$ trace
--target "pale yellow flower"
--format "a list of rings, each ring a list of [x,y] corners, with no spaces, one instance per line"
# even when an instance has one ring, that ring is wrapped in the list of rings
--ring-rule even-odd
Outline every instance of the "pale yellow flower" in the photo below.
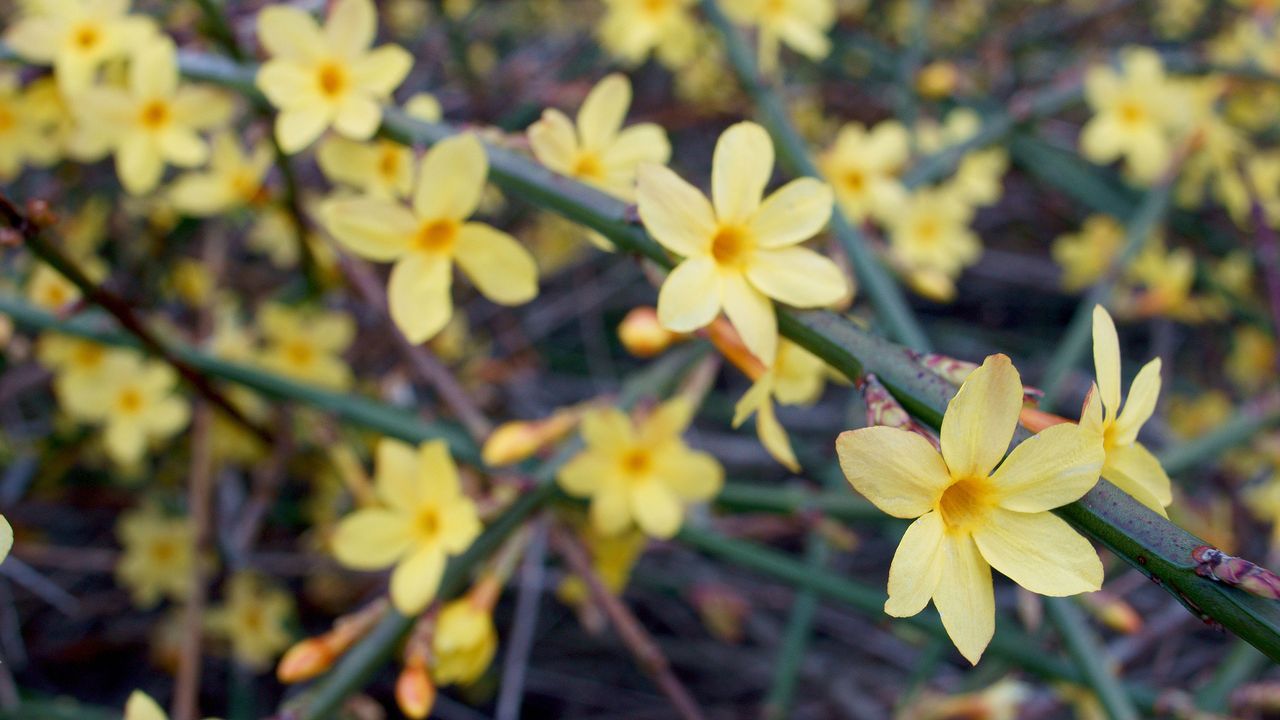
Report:
[[[150,192],[159,182],[166,163],[181,167],[193,167],[203,164],[208,156],[208,145],[198,132],[223,124],[229,116],[231,107],[222,94],[211,90],[180,85],[174,44],[165,37],[148,42],[133,53],[129,66],[127,87],[99,86],[89,89],[73,105],[81,123],[96,129],[105,137],[114,151],[117,174],[126,190],[135,195]]]
[[[632,97],[631,84],[625,76],[616,73],[605,77],[589,93],[578,112],[576,126],[561,110],[545,109],[541,119],[529,127],[528,135],[531,148],[539,162],[556,172],[594,186],[616,197],[629,201],[634,199],[636,174],[640,163],[666,163],[670,155],[670,146],[664,129],[654,123],[643,123],[623,129],[623,125]]]
[[[847,123],[840,130],[833,145],[819,159],[819,166],[834,189],[837,201],[852,221],[861,222],[871,217],[888,218],[897,212],[908,195],[898,176],[909,157],[909,137],[903,125],[896,121],[884,121],[869,129],[858,123]]]
[[[341,356],[354,339],[355,327],[353,319],[345,313],[292,308],[272,303],[264,306],[258,313],[258,326],[266,344],[259,357],[263,365],[286,376],[335,390],[345,390],[352,382],[351,370]]]
[[[654,52],[667,67],[678,67],[693,59],[698,33],[692,13],[696,0],[604,0],[605,13],[597,29],[602,45],[629,65],[638,65]]]
[[[1159,514],[1165,515],[1164,508],[1173,501],[1171,482],[1157,458],[1136,439],[1140,430],[1154,412],[1161,386],[1161,361],[1158,357],[1145,364],[1134,379],[1121,412],[1121,377],[1119,341],[1113,320],[1103,306],[1095,306],[1093,313],[1093,347],[1097,384],[1086,400],[1080,422],[1081,430],[1100,440],[1105,450],[1105,462],[1101,471],[1102,476]]]
[[[317,160],[326,177],[332,182],[349,186],[370,196],[380,198],[403,198],[408,196],[413,185],[415,161],[412,149],[391,140],[381,139],[370,142],[361,142],[334,136],[322,141],[317,152]]]
[[[966,267],[976,262],[982,251],[981,242],[969,226],[974,212],[972,207],[957,195],[938,189],[923,189],[912,194],[906,204],[885,220],[889,231],[890,249],[894,257],[908,268],[933,270],[953,279]]]
[[[636,426],[621,410],[612,407],[589,410],[580,425],[586,447],[561,469],[557,478],[561,487],[572,496],[590,498],[589,513],[593,528],[602,535],[616,535],[636,526],[652,537],[671,538],[683,523],[686,503],[710,500],[723,485],[723,469],[710,454],[690,449],[680,437],[693,419],[694,406],[686,398],[678,397],[661,405]]]
[[[258,37],[270,56],[258,72],[257,86],[279,110],[275,125],[276,136],[284,152],[294,153],[308,146],[330,126],[350,139],[366,140],[373,136],[382,118],[382,105],[407,75],[412,65],[412,56],[400,46],[387,44],[371,50],[377,30],[377,10],[371,0],[338,0],[322,29],[308,13],[289,5],[270,5],[258,16]]]
[[[121,465],[132,465],[142,460],[148,444],[168,439],[187,425],[191,410],[185,399],[176,394],[177,374],[169,365],[155,361],[146,361],[130,351],[111,351],[103,360],[102,372],[70,375],[59,385],[60,399],[69,413],[76,418],[103,425],[103,439],[108,455]]]
[[[1051,247],[1051,254],[1054,260],[1063,270],[1062,286],[1066,291],[1080,291],[1101,279],[1124,243],[1126,231],[1123,225],[1109,215],[1095,214],[1086,218],[1080,230],[1076,233],[1062,235],[1055,239]]]
[[[915,615],[932,599],[951,638],[964,657],[976,664],[994,633],[995,606],[991,575],[992,566],[1031,592],[1057,597],[1099,589],[1103,578],[1103,567],[1090,543],[1050,510],[1080,498],[1096,484],[1103,459],[1102,443],[1094,436],[1069,423],[1052,426],[1007,453],[1023,405],[1023,386],[1018,373],[1005,355],[992,355],[967,378],[946,409],[941,428],[941,453],[924,436],[898,428],[881,426],[843,432],[835,442],[842,469],[854,488],[887,514],[913,520],[895,553],[889,573],[886,613],[900,618]]]
[[[254,204],[266,196],[265,178],[274,160],[274,153],[267,142],[257,142],[247,152],[242,149],[235,135],[227,130],[214,136],[208,169],[184,174],[173,183],[169,191],[169,199],[178,211],[194,216],[207,217]]]
[[[293,599],[288,593],[261,577],[249,572],[241,571],[232,576],[227,585],[227,594],[223,603],[209,611],[206,621],[211,631],[229,640],[234,658],[245,666],[259,670],[267,668],[290,644],[291,636],[286,624],[294,609]]]
[[[1145,48],[1127,48],[1121,55],[1122,74],[1106,66],[1091,67],[1085,75],[1085,96],[1095,114],[1082,129],[1080,140],[1081,152],[1093,162],[1107,163],[1123,157],[1127,174],[1138,182],[1152,183],[1168,166],[1172,156],[1171,129],[1181,105],[1165,74],[1162,60],[1155,51]]]
[[[463,553],[479,534],[481,527],[475,505],[462,491],[457,469],[445,443],[438,440],[424,443],[416,449],[401,442],[384,438],[378,443],[375,476],[375,490],[381,505],[358,510],[340,521],[332,541],[333,553],[342,564],[356,569],[375,570],[395,564],[390,590],[393,603],[400,614],[411,615],[421,612],[435,596],[449,556]]]
[[[125,55],[157,31],[146,16],[128,15],[130,0],[45,0],[31,5],[33,11],[25,14],[7,30],[4,39],[20,57],[29,62],[53,66],[60,91],[67,96],[75,96],[89,88],[99,67],[109,59]]]
[[[496,651],[498,639],[494,625],[492,608],[476,602],[469,594],[444,605],[439,614],[433,640],[433,660],[432,675],[439,685],[460,684],[464,685],[476,682],[490,665]]]
[[[124,549],[116,570],[117,580],[129,590],[136,605],[143,608],[155,606],[164,596],[180,601],[186,599],[191,593],[195,558],[195,541],[192,527],[187,518],[168,517],[153,506],[127,512],[120,517],[115,531]]]
[[[672,331],[690,332],[707,325],[723,310],[751,352],[764,363],[771,363],[777,353],[777,327],[773,300],[803,308],[820,307],[836,302],[847,294],[848,282],[832,260],[799,244],[819,232],[831,216],[833,197],[830,186],[810,177],[794,180],[764,199],[764,191],[774,168],[774,148],[765,130],[755,123],[740,123],[727,129],[717,142],[712,168],[712,201],[665,166],[647,164],[640,169],[637,197],[640,217],[652,237],[683,259],[666,279],[658,296],[659,320]]]
[[[725,12],[737,22],[757,28],[759,65],[762,72],[771,73],[777,69],[780,42],[812,60],[820,60],[829,54],[831,45],[827,34],[837,18],[834,0],[727,0],[723,5]]]
[[[440,332],[454,312],[451,292],[453,264],[457,264],[482,294],[498,304],[517,305],[530,301],[537,293],[537,269],[532,256],[515,238],[486,224],[468,220],[480,201],[489,167],[484,148],[474,134],[462,134],[437,143],[423,159],[410,209],[394,201],[372,197],[334,199],[325,203],[320,212],[327,228],[341,243],[363,257],[379,261],[394,261],[388,285],[389,311],[398,328],[414,343],[422,343]]]
[[[1277,367],[1277,344],[1271,335],[1255,327],[1245,325],[1235,330],[1230,354],[1225,364],[1226,375],[1238,389],[1248,392],[1257,392],[1274,381]]]

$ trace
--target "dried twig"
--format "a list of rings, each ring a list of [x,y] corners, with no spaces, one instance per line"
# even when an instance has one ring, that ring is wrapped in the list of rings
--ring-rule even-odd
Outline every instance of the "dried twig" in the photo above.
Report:
[[[210,542],[212,479],[213,468],[211,436],[211,415],[208,407],[201,402],[194,410],[191,447],[191,467],[188,492],[188,500],[194,538],[191,594],[183,610],[183,634],[175,683],[172,716],[177,720],[196,720],[199,692],[203,618],[207,596],[207,569],[202,559]]]

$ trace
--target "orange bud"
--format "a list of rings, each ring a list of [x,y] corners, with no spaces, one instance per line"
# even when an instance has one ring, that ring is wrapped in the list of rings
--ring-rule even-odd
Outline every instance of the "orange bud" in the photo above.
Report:
[[[316,677],[328,670],[338,656],[325,640],[321,638],[306,638],[288,649],[277,666],[277,676],[281,683],[290,684],[300,682]]]
[[[437,692],[424,663],[416,661],[407,664],[398,676],[395,687],[395,697],[400,710],[408,717],[417,720],[427,717],[434,705]]]
[[[940,60],[928,64],[921,68],[916,76],[916,84],[917,90],[922,96],[932,99],[941,99],[949,96],[955,92],[959,83],[960,77],[959,71],[953,63]]]
[[[559,410],[549,417],[541,420],[526,421],[520,420],[506,422],[497,427],[486,440],[482,449],[482,460],[491,467],[498,467],[517,463],[532,456],[543,448],[561,439],[575,428],[582,415],[582,410],[577,407]]]
[[[754,382],[764,375],[767,369],[765,363],[749,351],[739,335],[726,318],[718,317],[710,324],[703,331],[720,353],[749,378]],[[768,362],[773,362],[774,358],[768,358]]]
[[[1087,610],[1097,619],[1110,629],[1125,634],[1132,634],[1141,630],[1143,626],[1142,618],[1124,599],[1104,590],[1081,594],[1079,598],[1082,605]]]
[[[651,307],[643,306],[632,309],[625,317],[618,327],[618,336],[625,349],[635,357],[646,358],[658,355],[682,337],[663,327],[659,321],[656,310]]]
[[[1021,411],[1019,421],[1022,426],[1031,432],[1036,433],[1054,425],[1070,422],[1067,418],[1031,407],[1024,407]]]

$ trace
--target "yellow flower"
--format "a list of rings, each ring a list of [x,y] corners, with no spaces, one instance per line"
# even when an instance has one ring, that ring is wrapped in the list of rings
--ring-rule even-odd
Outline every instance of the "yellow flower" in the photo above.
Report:
[[[781,405],[810,405],[816,402],[821,395],[829,372],[827,364],[798,344],[783,339],[779,344],[777,357],[771,371],[774,375],[773,394]]]
[[[897,428],[878,426],[841,433],[836,444],[842,470],[854,488],[886,513],[899,518],[914,519],[895,554],[889,573],[886,613],[898,617],[914,616],[932,599],[953,642],[964,656],[976,665],[994,632],[994,600],[990,568],[994,568],[1032,592],[1061,597],[1099,589],[1104,569],[1090,543],[1049,511],[1079,498],[1095,486],[1103,459],[1101,442],[1071,423],[1051,426],[1005,455],[1016,428],[1023,401],[1022,379],[1007,357],[993,354],[967,378],[948,405],[941,426],[941,454],[921,435]]]
[[[982,251],[981,242],[969,227],[973,214],[973,208],[958,196],[940,189],[924,189],[913,193],[904,206],[885,220],[890,234],[890,249],[895,258],[907,268],[913,270],[933,270],[953,280],[966,267],[976,262]]]
[[[697,0],[604,0],[605,13],[597,29],[602,45],[629,65],[640,65],[653,51],[667,67],[678,67],[693,59],[697,36],[697,27],[690,10]]]
[[[124,55],[156,32],[149,18],[128,15],[129,0],[55,0],[47,2],[28,4],[35,10],[26,14],[7,31],[5,40],[21,58],[33,63],[53,66],[60,91],[67,96],[75,96],[87,89],[93,81],[96,70],[106,60]]]
[[[768,135],[759,125],[743,122],[728,128],[717,141],[712,170],[712,202],[671,170],[659,165],[643,165],[639,173],[637,197],[640,217],[651,235],[668,249],[684,258],[665,280],[659,295],[658,309],[661,322],[672,331],[689,332],[708,325],[723,309],[750,351],[763,362],[772,362],[777,350],[777,324],[772,299],[802,308],[821,307],[841,299],[847,292],[847,280],[833,261],[798,244],[820,231],[830,217],[833,201],[831,187],[810,177],[792,181],[761,201],[774,166],[774,149]]]
[[[289,594],[252,573],[241,571],[232,576],[228,584],[227,597],[222,605],[211,609],[206,620],[210,630],[230,641],[233,654],[238,661],[253,669],[265,669],[289,646],[291,639],[286,624],[293,611],[293,600]]]
[[[116,570],[117,580],[129,590],[136,605],[143,608],[153,607],[165,596],[179,601],[186,599],[191,592],[195,557],[193,528],[187,519],[166,516],[153,506],[124,513],[117,523],[117,535],[123,547],[123,552]]]
[[[1053,260],[1063,268],[1063,289],[1070,291],[1078,291],[1090,286],[1101,279],[1124,243],[1126,231],[1120,223],[1108,215],[1097,214],[1087,217],[1078,233],[1062,235],[1055,239],[1051,248]]]
[[[134,690],[126,701],[123,720],[169,720],[168,715],[149,695],[140,690]]]
[[[1164,315],[1177,318],[1195,319],[1196,309],[1191,302],[1191,292],[1195,277],[1195,257],[1188,248],[1168,250],[1160,239],[1147,244],[1127,269],[1125,280],[1142,285],[1142,289],[1129,310],[1131,314],[1141,317]]]
[[[826,35],[837,18],[834,0],[730,0],[724,3],[724,11],[738,23],[758,27],[758,49],[760,70],[765,73],[773,73],[777,68],[780,42],[812,60],[822,60],[830,51],[830,41]]]
[[[859,123],[847,123],[840,130],[832,147],[821,156],[819,163],[824,174],[833,187],[837,201],[853,222],[861,222],[869,218],[887,218],[893,215],[907,198],[907,193],[897,176],[909,158],[909,138],[904,126],[896,121],[884,121],[869,130]]]
[[[665,131],[654,123],[643,123],[624,129],[622,125],[631,102],[631,84],[625,76],[616,73],[603,78],[588,94],[578,113],[576,126],[558,109],[545,109],[541,118],[527,129],[530,146],[539,162],[556,172],[594,186],[616,197],[630,201],[634,199],[636,172],[641,163],[666,164],[670,155],[670,147]]]
[[[1214,429],[1231,418],[1235,411],[1235,407],[1227,393],[1217,389],[1207,391],[1194,397],[1182,396],[1174,396],[1169,400],[1167,416],[1168,427],[1176,437],[1187,440],[1200,436]]]
[[[1256,392],[1272,382],[1275,376],[1277,357],[1277,346],[1270,334],[1251,326],[1242,326],[1235,331],[1231,351],[1225,365],[1226,374],[1235,386],[1246,392]]]
[[[621,411],[615,408],[596,408],[586,413],[580,425],[586,447],[560,470],[557,482],[571,496],[590,498],[589,513],[593,528],[602,535],[614,535],[625,532],[634,525],[652,537],[670,538],[678,531],[683,521],[686,503],[706,500],[718,493],[723,483],[723,469],[710,454],[690,449],[680,436],[692,420],[694,408],[689,399],[678,397],[660,405],[646,418],[636,425]]]
[[[335,390],[344,390],[351,385],[352,375],[348,366],[340,356],[350,345],[355,335],[355,323],[346,313],[304,309],[292,309],[272,302],[261,309],[258,316],[258,324],[266,345],[262,351],[259,361],[265,366],[287,376]]]
[[[757,435],[761,443],[773,458],[793,472],[799,472],[801,467],[795,455],[784,427],[778,421],[771,398],[775,392],[776,377],[773,368],[769,368],[753,384],[736,404],[732,424],[735,428],[739,426],[754,414],[756,418]]]
[[[205,163],[209,148],[198,132],[224,123],[230,112],[230,106],[222,95],[212,90],[180,86],[174,44],[166,38],[152,39],[134,52],[130,60],[127,88],[103,85],[89,89],[73,105],[81,123],[94,128],[104,136],[114,151],[117,174],[126,190],[135,195],[150,192],[159,182],[166,162],[182,167],[194,167]]]
[[[1081,429],[1101,441],[1105,450],[1105,462],[1100,475],[1162,516],[1173,498],[1170,480],[1156,457],[1137,440],[1138,433],[1155,409],[1161,385],[1161,359],[1155,358],[1142,367],[1131,386],[1124,407],[1121,412],[1121,378],[1119,340],[1113,320],[1103,306],[1095,306],[1093,314],[1093,347],[1097,384],[1086,399],[1080,422]]]
[[[943,187],[962,201],[975,207],[993,205],[1003,194],[1002,180],[1009,163],[1007,151],[998,146],[967,152],[958,164],[956,171]],[[924,123],[917,129],[917,144],[920,151],[926,153],[936,153],[945,149],[971,140],[981,131],[983,122],[978,113],[970,108],[957,108],[948,112],[942,124]]]
[[[85,163],[94,162],[106,156],[111,150],[104,135],[80,124],[72,105],[61,93],[53,76],[35,80],[27,86],[22,98],[26,112],[25,121],[34,122],[39,126],[41,137],[40,145],[27,151],[29,163],[44,166],[62,157]]]
[[[617,534],[609,535],[599,533],[589,522],[580,531],[591,556],[593,568],[605,587],[615,594],[621,593],[628,583],[632,570],[648,544],[649,539],[644,533],[634,529]],[[583,579],[575,575],[567,575],[556,589],[557,598],[568,604],[583,607],[589,597],[589,592]]]
[[[476,602],[472,596],[468,595],[444,605],[440,612],[433,638],[433,676],[439,685],[460,684],[470,684],[479,678],[489,666],[495,654],[498,640],[492,617],[492,609]]]
[[[70,375],[59,385],[60,397],[66,408],[74,417],[94,423],[101,423],[104,428],[103,438],[108,455],[120,465],[133,465],[142,459],[148,443],[162,441],[177,433],[187,424],[190,414],[188,403],[174,392],[178,377],[171,367],[160,362],[145,361],[130,351],[111,351],[103,361],[101,372]]]
[[[456,262],[485,298],[504,305],[517,305],[531,300],[537,293],[536,265],[530,253],[511,236],[483,223],[467,221],[480,201],[489,167],[484,149],[474,134],[463,134],[444,140],[431,149],[422,161],[410,209],[389,200],[372,197],[333,200],[324,204],[320,213],[329,231],[353,252],[376,261],[395,261],[388,284],[390,315],[409,341],[420,343],[430,339],[447,324],[454,311],[451,295],[452,267]]]
[[[17,177],[25,164],[46,165],[56,157],[57,147],[47,142],[47,129],[50,124],[48,114],[41,112],[42,108],[30,100],[29,95],[21,88],[17,74],[9,71],[0,71],[0,180],[10,181]]]
[[[358,569],[373,570],[396,564],[391,579],[391,596],[396,609],[402,614],[413,615],[422,611],[435,595],[448,557],[463,552],[479,534],[481,527],[474,503],[462,492],[456,467],[444,442],[437,440],[424,443],[416,450],[407,444],[383,438],[377,448],[375,489],[382,506],[361,509],[343,519],[338,526],[332,541],[333,551],[341,564]]]
[[[382,120],[382,105],[410,71],[413,57],[402,48],[390,43],[371,50],[377,30],[377,12],[371,0],[338,0],[322,30],[310,14],[287,5],[270,5],[258,15],[258,38],[271,57],[260,68],[256,85],[279,110],[274,129],[282,150],[292,154],[308,146],[331,125],[340,135],[360,141],[371,138]]]
[[[787,405],[808,405],[816,401],[821,394],[827,373],[827,366],[823,361],[796,344],[781,339],[773,365],[760,375],[736,405],[732,425],[736,428],[752,415],[756,414],[756,428],[759,439],[770,455],[795,473],[800,467],[783,426],[777,419],[772,401]]]
[[[1106,66],[1090,67],[1085,76],[1085,96],[1095,114],[1082,129],[1080,143],[1083,154],[1093,162],[1105,164],[1124,156],[1128,176],[1141,183],[1152,183],[1168,166],[1172,154],[1170,129],[1180,105],[1165,74],[1161,56],[1148,48],[1129,48],[1121,53],[1122,74]]]
[[[332,182],[350,186],[373,197],[390,199],[407,197],[411,190],[413,181],[414,159],[413,149],[390,140],[382,139],[366,143],[339,137],[330,137],[321,142],[317,154],[317,160],[326,177]]]
[[[233,209],[250,205],[264,198],[266,189],[263,181],[274,160],[272,148],[265,142],[256,142],[247,153],[242,150],[234,134],[222,131],[213,140],[209,169],[185,174],[175,181],[169,191],[169,199],[178,211],[194,216],[205,217],[221,214]]]

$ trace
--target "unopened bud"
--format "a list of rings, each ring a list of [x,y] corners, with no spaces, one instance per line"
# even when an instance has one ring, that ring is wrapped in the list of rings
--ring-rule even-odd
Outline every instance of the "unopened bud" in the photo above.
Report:
[[[921,96],[931,99],[942,99],[950,96],[956,91],[960,78],[960,74],[956,66],[951,62],[939,60],[928,64],[921,68],[916,76],[916,88]]]
[[[414,661],[407,664],[398,676],[395,687],[395,696],[398,706],[405,716],[418,720],[427,717],[435,703],[437,691],[424,662]]]
[[[718,317],[704,329],[704,333],[722,355],[754,382],[762,377],[775,358],[761,359],[752,354],[728,320],[723,317]]]
[[[1121,598],[1105,590],[1095,592],[1080,594],[1079,599],[1083,607],[1100,622],[1112,630],[1125,634],[1133,634],[1141,630],[1144,622],[1131,605]]]
[[[281,683],[290,684],[306,681],[323,673],[331,667],[337,656],[324,638],[308,638],[295,644],[287,650],[277,666],[277,677]]]
[[[619,339],[626,350],[634,356],[641,358],[650,358],[662,353],[682,336],[667,329],[660,323],[655,308],[643,306],[634,308],[627,314],[618,327]]]
[[[504,423],[495,429],[486,440],[482,449],[482,461],[493,468],[513,464],[529,458],[545,447],[560,440],[574,429],[581,418],[582,410],[576,407],[558,410],[549,417],[541,420],[525,421],[517,420]]]

